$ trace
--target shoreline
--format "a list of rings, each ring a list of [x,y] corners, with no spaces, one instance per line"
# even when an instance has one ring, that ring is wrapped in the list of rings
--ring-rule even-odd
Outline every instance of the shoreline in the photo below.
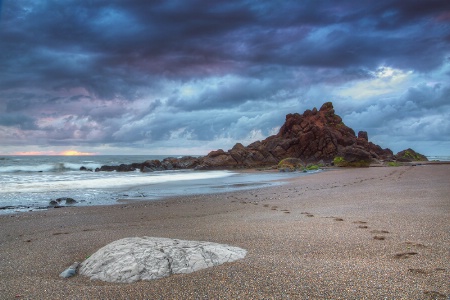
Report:
[[[124,173],[129,185],[111,186],[111,181],[107,182],[107,186],[102,185],[101,178],[97,183],[99,188],[74,189],[60,190],[56,188],[47,192],[40,192],[36,191],[19,193],[10,202],[0,198],[0,215],[7,215],[11,214],[50,210],[54,209],[90,206],[106,206],[128,201],[151,201],[180,196],[209,194],[259,188],[276,185],[288,178],[314,175],[315,172],[278,172],[278,170],[265,170],[247,169],[245,170],[221,170],[205,171],[183,170],[179,172],[168,171],[156,172],[156,174],[139,174],[140,183],[135,177],[127,177],[128,173]],[[17,201],[17,197],[39,197],[34,201]],[[122,173],[118,173],[117,181],[121,182]],[[223,174],[219,176],[213,174],[218,172]],[[90,194],[99,196],[93,199]],[[84,198],[86,192],[89,198]],[[213,175],[200,175],[204,173]]]
[[[231,192],[183,196],[145,202],[129,202],[105,206],[74,207],[0,216],[1,235],[0,244],[0,296],[7,299],[60,298],[64,297],[75,298],[159,299],[176,298],[190,299],[203,298],[309,298],[395,298],[446,299],[450,293],[448,282],[450,271],[450,238],[449,227],[450,205],[448,181],[450,170],[450,164],[428,164],[387,168],[335,169],[308,176],[293,178],[283,185]],[[244,259],[231,263],[185,275],[176,275],[161,279],[130,284],[113,284],[90,280],[79,275],[69,279],[58,278],[59,273],[76,261],[81,261],[101,247],[115,240],[134,236],[151,236],[216,242],[244,248],[249,252]]]

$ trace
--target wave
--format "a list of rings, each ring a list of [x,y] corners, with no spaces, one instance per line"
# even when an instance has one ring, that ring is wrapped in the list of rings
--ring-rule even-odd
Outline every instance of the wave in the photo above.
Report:
[[[88,175],[84,180],[77,176],[71,179],[58,177],[52,180],[45,181],[25,182],[16,182],[4,183],[0,192],[1,193],[45,192],[60,191],[94,189],[124,188],[173,182],[177,182],[191,180],[196,180],[222,178],[234,175],[235,173],[227,171],[208,171],[172,172],[164,171],[150,174],[138,173],[109,173],[107,177],[93,177],[99,174],[93,173],[86,173],[94,175],[92,177]]]
[[[53,163],[49,164],[29,165],[15,165],[0,167],[0,173],[6,173],[29,172],[59,172],[76,171],[80,171],[80,168],[84,166],[85,168],[93,170],[97,168],[101,167],[101,165],[92,162],[79,164],[75,163],[69,163]]]
[[[450,161],[450,156],[427,156],[428,160],[431,161]]]

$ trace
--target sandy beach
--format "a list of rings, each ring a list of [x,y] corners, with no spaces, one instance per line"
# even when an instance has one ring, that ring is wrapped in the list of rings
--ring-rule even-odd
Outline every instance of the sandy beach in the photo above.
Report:
[[[46,211],[0,216],[0,299],[385,299],[447,299],[450,295],[450,164],[430,165],[331,170],[310,176],[296,178],[281,186],[227,193],[172,198],[164,200],[135,203],[124,202],[113,206],[61,208]],[[82,261],[98,249],[115,240],[135,236],[146,236],[208,241],[232,245],[246,249],[249,254],[242,260],[184,275],[175,275],[161,279],[130,284],[117,284],[95,281],[79,275],[66,280],[57,276],[75,261]]]

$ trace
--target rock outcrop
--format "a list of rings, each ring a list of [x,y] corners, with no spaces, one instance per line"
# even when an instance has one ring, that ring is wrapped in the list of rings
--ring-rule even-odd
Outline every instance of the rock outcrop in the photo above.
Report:
[[[396,160],[400,162],[404,162],[421,161],[428,161],[427,157],[422,154],[416,152],[410,148],[407,149],[399,152],[395,155]]]
[[[367,132],[359,132],[357,137],[352,129],[346,126],[341,119],[335,112],[331,102],[327,102],[319,109],[307,110],[302,114],[287,114],[285,122],[277,135],[271,136],[264,140],[255,142],[245,147],[241,144],[237,144],[230,150],[226,152],[222,150],[214,151],[210,153],[199,162],[198,169],[237,168],[261,167],[273,165],[286,158],[297,158],[307,163],[322,161],[330,164],[336,156],[343,157],[348,164],[368,165],[374,160],[389,160],[393,158],[392,150],[382,148],[368,141]]]
[[[129,283],[141,280],[148,280],[162,278],[173,274],[190,273],[202,269],[241,259],[246,256],[247,251],[243,249],[226,245],[209,242],[204,242],[181,240],[164,238],[142,237],[134,237],[132,238],[125,238],[111,243],[100,249],[83,262],[80,266],[79,273],[89,277],[94,280],[100,280],[110,282],[116,282]]]
[[[177,169],[198,169],[202,170],[215,169],[232,169],[276,166],[280,161],[286,158],[296,158],[307,164],[320,162],[324,164],[332,164],[337,161],[346,166],[368,166],[371,162],[390,161],[397,159],[391,150],[383,148],[369,141],[367,132],[361,130],[356,136],[355,131],[344,124],[341,117],[336,115],[331,102],[327,102],[319,109],[306,110],[303,114],[287,114],[285,122],[277,134],[260,141],[256,141],[247,146],[237,143],[232,149],[225,151],[221,149],[214,151],[203,157],[167,158],[161,161],[151,160],[138,164],[114,166],[103,166],[95,171],[130,171],[139,170],[147,172]],[[396,157],[406,159],[410,151]]]

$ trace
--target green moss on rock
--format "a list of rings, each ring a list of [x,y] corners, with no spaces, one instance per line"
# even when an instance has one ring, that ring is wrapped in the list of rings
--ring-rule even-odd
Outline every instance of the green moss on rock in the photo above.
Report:
[[[285,158],[278,163],[278,170],[283,171],[291,172],[296,170],[303,169],[304,165],[303,161],[301,159],[297,158]]]
[[[425,155],[421,154],[416,152],[410,148],[407,149],[400,152],[396,154],[396,159],[400,161],[406,161],[404,162],[411,161],[428,161],[428,160]]]
[[[345,158],[340,156],[338,156],[333,159],[333,161],[334,165],[338,167],[359,167],[357,168],[365,167],[369,167],[370,163],[369,161],[362,160],[354,161],[350,162],[345,160]]]
[[[342,166],[346,164],[347,163],[344,158],[340,156],[336,156],[333,160],[333,164],[336,166]]]

